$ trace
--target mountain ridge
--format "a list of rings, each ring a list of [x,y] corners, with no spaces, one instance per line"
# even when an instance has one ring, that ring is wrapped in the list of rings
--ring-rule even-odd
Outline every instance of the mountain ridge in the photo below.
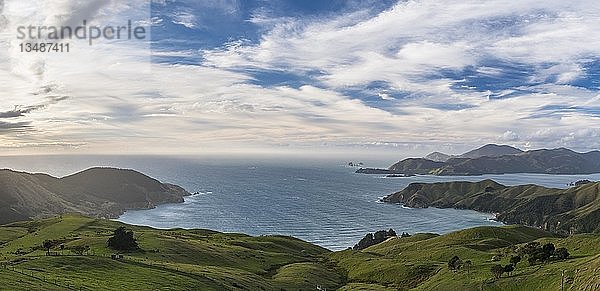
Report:
[[[542,174],[587,174],[600,173],[600,151],[593,151],[581,153],[565,148],[549,149],[542,149],[523,151],[509,146],[488,145],[463,154],[472,157],[454,156],[445,161],[437,161],[424,158],[407,158],[393,164],[387,169],[359,169],[356,173],[375,174],[385,173],[389,174],[400,174],[411,175],[415,174],[447,176],[461,176],[493,174],[535,173]],[[444,157],[435,152],[433,158],[439,159]]]
[[[507,145],[487,144],[483,146],[464,153],[459,155],[450,155],[440,152],[435,152],[431,153],[423,158],[439,162],[446,162],[450,159],[455,158],[477,158],[485,156],[496,157],[506,155],[518,154],[524,152],[517,148]]]
[[[69,212],[75,212],[96,217],[116,218],[128,209],[144,209],[151,208],[164,203],[176,203],[183,202],[183,197],[191,194],[179,186],[160,182],[155,179],[133,170],[95,167],[61,178],[57,178],[47,174],[37,173],[33,174],[6,169],[0,170],[0,224],[27,219],[42,218]]]
[[[541,228],[548,231],[564,234],[581,233],[600,231],[600,182],[593,182],[566,189],[549,188],[532,184],[513,186],[506,186],[489,179],[476,182],[457,181],[453,182],[425,183],[412,183],[402,190],[385,197],[383,201],[389,203],[401,203],[409,207],[420,208],[430,207],[468,209],[484,212],[495,213],[498,220],[510,224],[520,224]]]

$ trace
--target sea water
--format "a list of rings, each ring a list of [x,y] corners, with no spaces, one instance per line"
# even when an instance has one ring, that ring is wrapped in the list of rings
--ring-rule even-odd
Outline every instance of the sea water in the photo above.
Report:
[[[349,248],[369,232],[392,228],[398,233],[405,232],[412,233],[421,232],[444,233],[476,226],[501,224],[493,220],[493,215],[466,210],[428,208],[424,209],[413,209],[394,204],[380,203],[382,196],[401,190],[411,182],[429,182],[462,180],[477,181],[489,178],[506,185],[527,184],[531,183],[558,188],[566,188],[568,183],[582,179],[600,180],[600,174],[590,175],[559,175],[519,174],[458,177],[419,176],[396,178],[388,178],[378,175],[354,174],[356,168],[348,167],[346,161],[276,158],[161,157],[154,156],[34,156],[28,157],[4,157],[2,167],[33,172],[45,172],[60,177],[94,166],[110,166],[136,169],[161,181],[177,184],[196,194],[186,198],[184,203],[162,205],[150,210],[129,210],[117,220],[124,222],[161,228],[200,228],[257,235],[277,234],[293,236],[333,250]]]

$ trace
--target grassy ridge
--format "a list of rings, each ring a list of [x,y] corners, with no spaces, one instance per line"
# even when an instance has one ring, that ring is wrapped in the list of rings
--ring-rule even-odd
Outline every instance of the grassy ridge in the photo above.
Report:
[[[159,230],[146,227],[131,226],[143,251],[127,254],[123,260],[111,260],[112,251],[106,247],[106,241],[114,229],[124,224],[108,220],[95,219],[77,215],[65,215],[49,219],[14,223],[0,227],[0,284],[0,289],[17,290],[41,289],[46,290],[142,290],[147,289],[192,290],[315,290],[317,285],[333,290],[482,290],[559,290],[563,269],[568,280],[568,290],[598,290],[600,286],[600,236],[596,234],[584,234],[567,237],[559,237],[538,229],[518,226],[472,228],[444,235],[418,234],[405,238],[395,238],[361,251],[348,250],[333,252],[291,237],[279,236],[253,237],[241,234],[227,234],[206,230]],[[512,274],[495,280],[490,272],[490,266],[499,263],[506,264],[517,246],[531,241],[552,242],[558,247],[566,247],[572,255],[571,259],[531,266],[523,259]],[[473,262],[470,268],[452,272],[447,267],[448,260],[454,255]],[[57,247],[51,250],[55,255],[46,257],[46,251],[40,247],[46,239],[60,241],[65,247],[64,251]],[[79,245],[90,245],[90,253],[84,256],[76,255],[71,249]],[[500,262],[491,262],[493,256],[500,257]]]
[[[565,189],[548,188],[536,185],[505,186],[488,179],[477,182],[456,181],[452,182],[426,183],[412,183],[403,190],[390,195],[384,198],[384,202],[395,203],[402,203],[410,207],[429,207],[470,209],[484,212],[497,213],[497,219],[509,224],[521,224],[540,227],[550,231],[566,234],[600,231],[600,182],[589,183]]]
[[[95,219],[74,215],[67,215],[50,219],[10,224],[0,228],[0,240],[7,242],[0,246],[1,257],[10,268],[0,268],[0,273],[7,278],[22,272],[47,281],[39,280],[26,276],[19,288],[30,289],[30,284],[37,284],[45,290],[49,283],[56,288],[120,290],[126,289],[219,290],[245,289],[250,290],[278,290],[282,287],[292,289],[314,289],[317,283],[331,289],[343,285],[340,272],[327,263],[323,255],[330,253],[325,249],[291,237],[275,236],[252,237],[240,234],[226,234],[203,230],[157,230],[146,227],[126,226],[133,229],[143,251],[129,254],[122,260],[114,260],[109,257],[113,252],[106,247],[106,241],[114,229],[122,224],[114,221]],[[39,248],[46,239],[58,240],[66,246],[62,252],[58,247],[52,250],[57,256],[46,256],[46,251]],[[85,256],[74,255],[70,249],[78,245],[90,245],[90,254]],[[327,274],[321,283],[320,274]],[[23,254],[17,255],[17,250]],[[52,285],[56,279],[57,285]]]

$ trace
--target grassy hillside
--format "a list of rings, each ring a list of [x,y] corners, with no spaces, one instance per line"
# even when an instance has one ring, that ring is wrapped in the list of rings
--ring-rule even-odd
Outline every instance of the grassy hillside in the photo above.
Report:
[[[384,201],[392,203],[402,203],[411,207],[430,207],[469,209],[486,212],[497,213],[497,218],[504,222],[512,224],[521,224],[540,227],[553,232],[570,233],[576,233],[600,231],[600,182],[589,183],[566,189],[555,189],[534,185],[523,185],[507,187],[490,180],[485,180],[478,182],[466,182],[462,181],[437,183],[413,183],[404,189],[385,198]]]
[[[116,227],[123,225],[117,222],[74,215],[65,215],[61,217],[44,220],[14,223],[0,228],[0,241],[5,242],[0,247],[0,255],[8,268],[0,268],[0,282],[8,282],[4,278],[15,276],[19,278],[10,289],[15,290],[30,290],[32,286],[42,289],[63,289],[67,288],[88,290],[95,289],[112,290],[135,289],[159,289],[182,290],[232,290],[236,289],[257,290],[281,290],[279,288],[313,290],[317,284],[333,289],[342,285],[344,277],[335,265],[329,264],[323,255],[330,252],[322,248],[291,237],[275,236],[252,237],[240,234],[225,234],[204,230],[158,230],[145,227],[126,226],[133,230],[143,251],[126,254],[123,260],[112,260],[110,255],[115,253],[106,247],[106,241]],[[52,249],[53,256],[47,256],[45,250],[41,248],[44,240],[57,240],[65,246],[64,251],[58,246]],[[91,249],[87,255],[77,255],[71,250],[77,245],[88,245]]]
[[[63,178],[58,178],[43,174],[33,174],[8,170],[0,170],[0,224],[35,218],[43,218],[67,212],[76,212],[99,217],[116,217],[122,214],[126,209],[143,208],[151,208],[162,203],[168,203],[183,202],[183,197],[190,194],[178,186],[162,183],[141,173],[131,170],[108,168],[92,168]]]
[[[540,230],[521,226],[508,226],[506,227],[480,227],[456,232],[441,236],[426,234],[421,234],[406,238],[396,238],[359,252],[348,250],[334,253],[329,256],[348,271],[348,278],[351,283],[346,286],[344,290],[406,290],[410,289],[421,290],[560,290],[561,274],[565,270],[565,290],[598,290],[600,286],[600,279],[597,275],[600,261],[600,235],[584,234],[565,238],[555,237],[551,234]],[[571,253],[571,258],[563,261],[556,261],[530,266],[526,260],[520,261],[511,275],[504,274],[502,278],[495,280],[490,270],[491,266],[499,263],[505,266],[517,248],[530,241],[551,242],[558,247],[566,247]],[[459,256],[463,261],[470,260],[473,265],[455,272],[449,270],[446,263],[454,256]],[[501,261],[495,262],[491,261],[494,256]]]
[[[560,279],[563,269],[569,278],[568,290],[598,290],[600,279],[596,276],[600,263],[600,236],[593,234],[578,235],[564,238],[536,229],[519,226],[473,228],[444,235],[418,234],[405,238],[394,238],[361,251],[350,250],[333,252],[291,237],[277,236],[253,237],[241,234],[225,234],[207,230],[164,230],[125,225],[133,231],[143,251],[124,254],[124,259],[111,259],[113,252],[105,244],[114,229],[125,224],[117,222],[74,215],[65,215],[49,219],[14,223],[0,227],[0,289],[15,290],[41,289],[46,290],[160,290],[315,290],[317,285],[332,290],[405,290],[411,288],[418,290],[540,290],[560,290]],[[502,265],[506,264],[511,253],[519,246],[534,240],[554,243],[557,247],[566,246],[572,255],[571,259],[530,266],[524,259],[511,275],[495,280],[489,270],[492,257],[500,255]],[[454,255],[473,262],[471,268],[453,272],[447,268],[447,261]],[[55,240],[50,257],[42,247],[44,240]],[[75,247],[83,245],[90,246],[90,251],[83,255],[76,254]]]

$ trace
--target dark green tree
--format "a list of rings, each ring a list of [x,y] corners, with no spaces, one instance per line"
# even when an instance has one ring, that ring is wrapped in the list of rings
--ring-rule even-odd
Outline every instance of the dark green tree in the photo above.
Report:
[[[533,253],[538,250],[541,246],[541,245],[539,242],[535,241],[534,242],[530,242],[521,247],[518,252],[521,256],[525,255],[529,255]]]
[[[139,250],[139,246],[134,236],[133,231],[129,230],[122,226],[118,228],[114,231],[113,236],[108,239],[107,244],[112,249],[119,251],[134,251]]]
[[[472,265],[472,261],[471,260],[467,260],[463,262],[463,266],[466,270],[467,271],[467,275],[469,275],[469,272]]]
[[[567,249],[563,247],[556,249],[554,253],[555,253],[556,258],[562,260],[568,259],[570,255]]]
[[[73,248],[73,252],[74,252],[79,255],[83,255],[90,250],[90,247],[86,245],[78,245]]]
[[[453,256],[448,262],[448,268],[453,271],[459,270],[462,265],[462,263],[461,259],[457,256]]]
[[[504,265],[503,270],[504,272],[509,274],[509,277],[510,275],[514,270],[515,269],[513,264],[509,264],[505,266]]]
[[[515,266],[515,268],[517,264],[521,261],[521,257],[517,255],[516,256],[512,256],[509,261],[510,263],[511,264]]]
[[[53,247],[54,243],[53,241],[49,240],[45,240],[43,243],[42,247],[47,251],[46,255],[49,256],[50,254],[50,249]]]
[[[504,272],[504,268],[502,265],[498,264],[494,265],[493,265],[490,270],[496,279],[499,279],[502,275]]]
[[[547,243],[542,246],[542,251],[543,251],[545,256],[549,258],[549,257],[553,255],[555,250],[555,247],[553,243]]]

